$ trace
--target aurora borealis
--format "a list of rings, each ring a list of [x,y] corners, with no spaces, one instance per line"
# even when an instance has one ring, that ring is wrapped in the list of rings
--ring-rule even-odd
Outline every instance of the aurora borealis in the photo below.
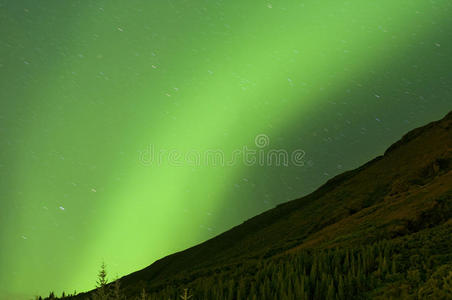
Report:
[[[0,299],[10,299],[14,296],[81,291],[93,288],[100,262],[106,262],[111,279],[143,268],[159,258],[202,242],[263,211],[312,191],[334,175],[358,166],[378,155],[410,129],[442,117],[452,108],[452,2],[445,0],[423,1],[331,1],[298,0],[294,1],[49,1],[0,0],[0,103]],[[252,148],[259,133],[270,137],[269,147],[291,150],[304,149],[304,166],[250,166],[238,163],[231,166],[144,164],[139,156],[150,146],[183,152],[219,149],[228,155],[246,145]]]

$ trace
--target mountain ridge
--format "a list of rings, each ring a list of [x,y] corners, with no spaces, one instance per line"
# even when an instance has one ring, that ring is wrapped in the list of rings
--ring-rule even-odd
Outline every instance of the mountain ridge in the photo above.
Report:
[[[273,208],[245,221],[241,224],[200,244],[162,258],[145,268],[120,278],[121,284],[129,294],[135,295],[144,287],[157,290],[161,289],[177,278],[180,282],[188,284],[208,274],[213,270],[228,270],[249,261],[260,261],[308,249],[325,249],[345,246],[349,247],[375,243],[384,240],[407,236],[437,226],[450,223],[452,212],[452,171],[452,111],[443,118],[412,130],[391,146],[380,156],[353,170],[347,171],[332,178],[309,195],[280,204]]]

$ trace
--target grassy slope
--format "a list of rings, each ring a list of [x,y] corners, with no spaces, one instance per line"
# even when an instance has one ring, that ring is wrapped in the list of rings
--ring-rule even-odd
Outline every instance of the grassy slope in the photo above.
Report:
[[[129,294],[137,294],[143,286],[159,289],[175,278],[179,278],[184,285],[203,277],[216,269],[221,271],[228,270],[229,266],[295,253],[308,249],[316,249],[336,247],[352,247],[364,244],[369,244],[385,239],[399,240],[405,236],[412,236],[417,232],[425,232],[426,229],[440,226],[452,217],[451,193],[452,189],[452,112],[443,119],[411,131],[379,157],[359,168],[337,176],[308,196],[282,204],[249,220],[218,236],[201,244],[157,261],[147,268],[121,278],[121,284]]]

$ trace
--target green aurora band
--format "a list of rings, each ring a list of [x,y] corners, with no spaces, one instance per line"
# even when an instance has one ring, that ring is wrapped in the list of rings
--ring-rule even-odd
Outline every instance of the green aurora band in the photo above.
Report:
[[[1,100],[0,123],[0,298],[47,294],[51,289],[59,293],[93,288],[100,263],[106,261],[111,279],[143,268],[157,259],[210,238],[277,204],[308,193],[332,176],[359,165],[376,156],[408,130],[440,117],[451,109],[452,65],[452,2],[446,0],[318,1],[181,1],[61,1],[1,0],[0,5],[0,94]],[[179,152],[220,150],[229,158],[236,149],[255,148],[254,137],[265,133],[270,139],[269,148],[306,151],[304,167],[248,166],[240,161],[230,166],[213,166],[205,161],[195,167],[186,163],[176,166],[167,162],[143,164],[143,156],[152,144],[155,150],[175,150]]]

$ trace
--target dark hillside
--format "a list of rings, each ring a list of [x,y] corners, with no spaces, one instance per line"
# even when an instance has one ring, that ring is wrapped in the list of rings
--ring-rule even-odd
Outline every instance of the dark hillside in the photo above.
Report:
[[[452,285],[452,245],[449,237],[452,232],[452,112],[444,118],[409,132],[399,141],[391,146],[383,155],[356,169],[334,177],[310,195],[277,206],[210,240],[181,252],[163,258],[144,269],[121,278],[120,283],[128,297],[138,295],[143,289],[158,298],[177,295],[177,288],[190,287],[195,293],[196,299],[209,299],[227,297],[231,299],[243,299],[247,297],[259,299],[296,299],[289,296],[299,292],[303,281],[303,292],[296,297],[305,298],[316,294],[316,299],[324,299],[341,293],[360,298],[394,295],[409,295],[437,289],[444,278],[450,278]],[[267,280],[276,280],[277,285],[270,287]],[[347,265],[355,270],[343,269],[343,263],[348,260]],[[293,261],[298,262],[297,267],[291,266]],[[337,298],[347,299],[344,295]]]

